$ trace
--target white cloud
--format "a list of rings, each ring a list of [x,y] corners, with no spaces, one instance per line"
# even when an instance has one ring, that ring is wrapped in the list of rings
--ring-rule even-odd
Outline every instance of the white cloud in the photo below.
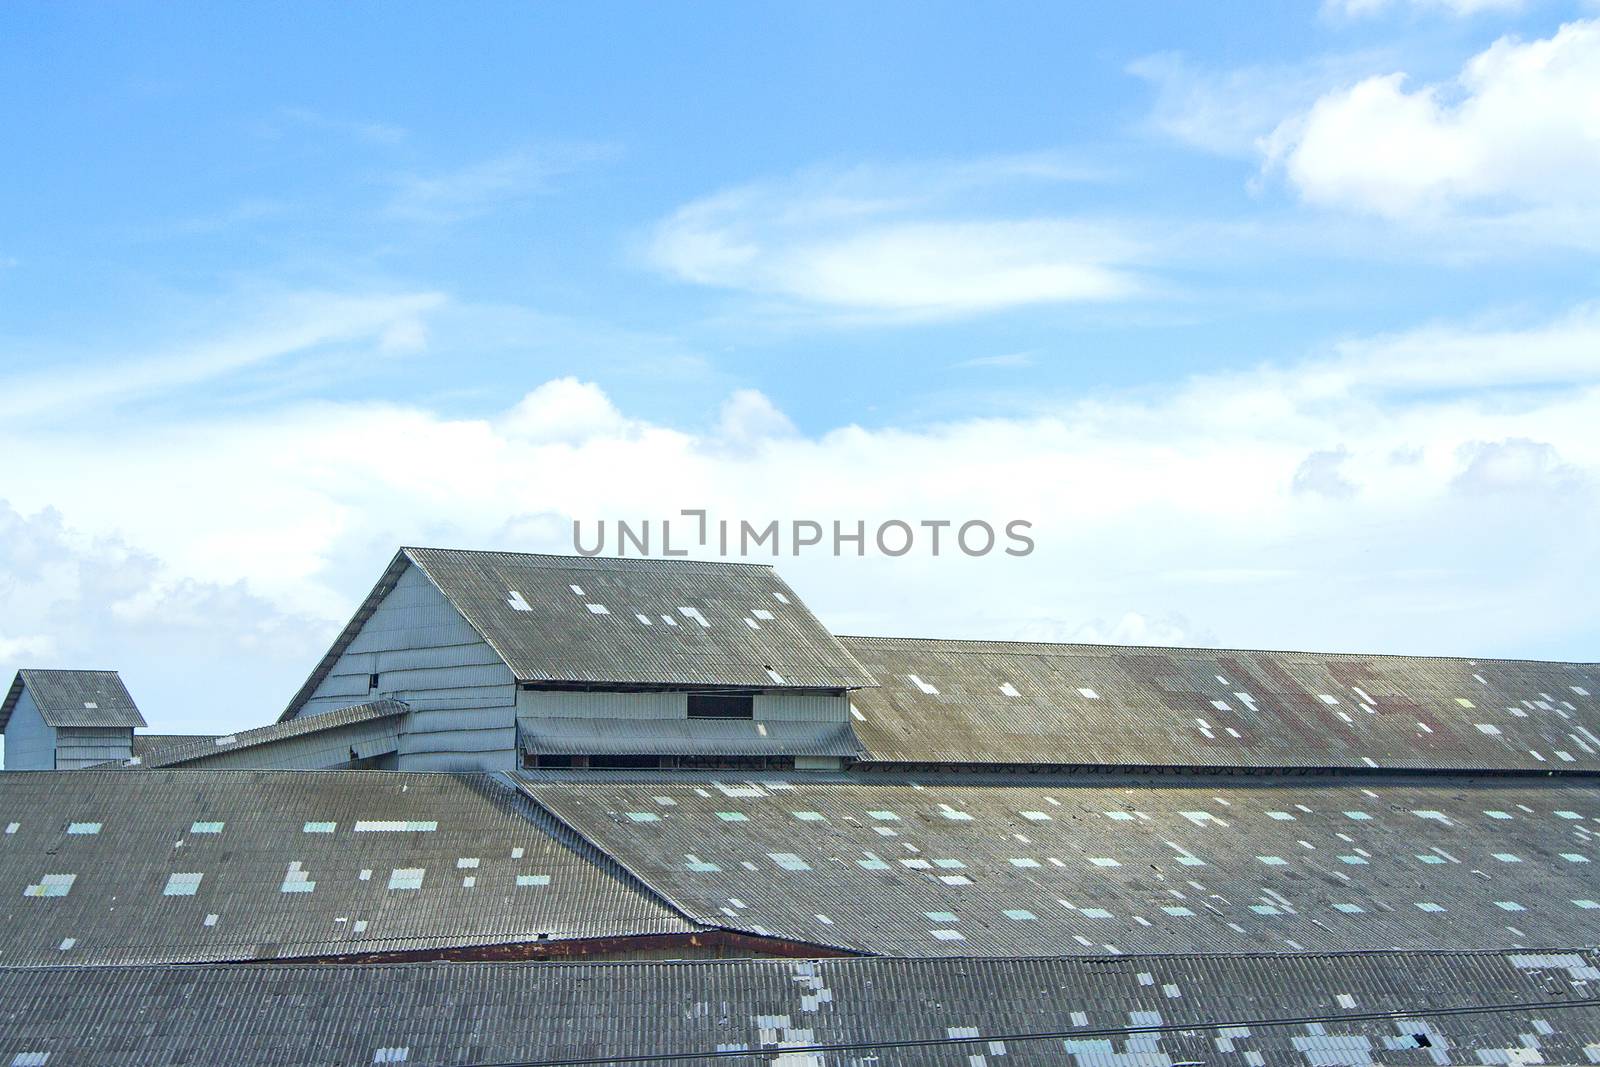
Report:
[[[1528,41],[1506,36],[1470,60],[1452,82],[1412,86],[1401,72],[1372,77],[1321,97],[1308,109],[1281,124],[1264,143],[1269,168],[1279,169],[1307,202],[1405,220],[1434,221],[1462,211],[1489,212],[1546,211],[1593,222],[1600,197],[1600,20],[1567,23],[1550,38]]]
[[[567,377],[546,382],[527,394],[500,422],[500,428],[509,436],[529,442],[578,442],[599,436],[622,436],[628,432],[630,423],[597,384]]]
[[[966,203],[975,189],[1002,182],[1075,180],[1083,175],[1047,158],[1024,157],[929,169],[929,173],[866,169],[844,172],[811,172],[790,181],[760,183],[724,191],[686,205],[656,226],[646,251],[652,265],[684,281],[771,297],[794,305],[855,315],[921,318],[968,315],[1025,305],[1126,299],[1143,288],[1135,267],[1141,249],[1115,225],[1064,215],[998,217]]]
[[[26,516],[0,499],[0,685],[8,684],[17,667],[119,668],[156,731],[250,726],[265,722],[273,701],[285,698],[288,680],[305,673],[332,635],[332,621],[291,613],[254,594],[241,578],[217,584],[189,578],[116,537],[92,536],[70,526],[52,509]]]
[[[722,439],[732,445],[749,448],[774,439],[794,436],[796,430],[789,418],[762,393],[752,389],[741,389],[734,392],[722,406],[717,430]]]
[[[1181,53],[1167,52],[1142,57],[1128,66],[1128,72],[1148,83],[1156,93],[1144,125],[1149,129],[1184,144],[1221,155],[1255,156],[1261,139],[1272,132],[1287,116],[1307,108],[1328,90],[1366,75],[1380,59],[1369,53],[1330,56],[1299,63],[1248,66],[1218,71],[1197,67]]]
[[[456,418],[413,406],[349,402],[300,405],[224,419],[203,412],[155,431],[116,418],[25,429],[0,423],[13,516],[0,539],[0,642],[71,665],[86,663],[160,672],[154,722],[198,728],[226,691],[230,712],[263,721],[281,707],[319,651],[314,646],[342,621],[401,542],[569,552],[572,520],[667,518],[694,507],[731,520],[1031,520],[1038,548],[1031,557],[781,558],[773,562],[837,630],[959,636],[1198,640],[1241,646],[1592,656],[1600,578],[1592,565],[1592,531],[1600,525],[1600,368],[1577,359],[1596,314],[1584,308],[1558,320],[1473,334],[1467,325],[1354,342],[1312,361],[1194,379],[1159,393],[1081,397],[1012,417],[799,433],[765,395],[734,391],[718,418],[700,430],[667,427],[622,411],[597,385],[567,378],[545,383],[508,410]],[[67,518],[38,519],[48,504]]]

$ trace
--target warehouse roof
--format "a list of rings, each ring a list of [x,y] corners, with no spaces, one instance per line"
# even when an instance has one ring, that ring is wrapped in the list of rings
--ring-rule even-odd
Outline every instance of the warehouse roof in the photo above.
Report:
[[[303,1064],[309,1048],[325,1063],[516,1064],[646,1062],[823,1064],[836,1063],[1146,1065],[1226,1061],[1260,1065],[1593,1062],[1600,1056],[1600,1011],[1596,998],[1600,953],[1576,951],[1550,954],[1131,957],[1114,960],[758,960],[605,964],[256,965],[13,970],[0,973],[0,1063],[57,1067],[150,1067],[197,1063]]]
[[[290,718],[319,685],[408,567],[417,567],[523,682],[676,687],[791,688],[845,689],[873,685],[873,679],[769,566],[681,559],[628,559],[403,547],[283,715]]]
[[[1184,778],[1109,779],[1042,775],[797,776],[524,771],[526,793],[693,919],[772,936],[888,955],[1011,955],[1486,948],[1600,944],[1600,896],[1593,873],[1600,858],[1600,791],[1546,781]]]
[[[857,730],[874,761],[925,762],[1286,767],[1600,770],[1600,664],[861,637],[840,639],[882,685],[853,695]]]
[[[183,739],[171,746],[137,755],[125,765],[152,768],[236,764],[238,759],[233,754],[288,740],[316,735],[335,737],[336,755],[342,756],[346,749],[354,751],[359,759],[394,751],[398,740],[396,720],[409,712],[409,706],[397,700],[378,700],[311,717],[299,718],[229,735]]]
[[[676,933],[691,927],[648,894],[557,843],[528,818],[531,804],[486,776],[356,771],[89,771],[0,774],[0,965],[215,961],[328,956]]]
[[[0,731],[5,729],[25,688],[48,726],[58,728],[105,728],[142,727],[147,725],[117,672],[112,671],[20,669],[0,707]]]

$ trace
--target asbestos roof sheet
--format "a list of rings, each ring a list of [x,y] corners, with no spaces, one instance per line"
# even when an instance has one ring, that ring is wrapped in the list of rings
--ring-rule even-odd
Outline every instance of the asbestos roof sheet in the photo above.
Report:
[[[757,756],[774,755],[858,757],[863,751],[849,724],[778,720],[567,718],[525,716],[518,720],[523,749],[530,754],[617,755],[694,755]]]
[[[53,670],[23,669],[18,672],[0,708],[0,730],[4,730],[25,687],[48,725],[57,728],[104,728],[143,727],[147,724],[116,671]]]
[[[1594,664],[858,637],[841,638],[882,687],[853,694],[857,732],[874,760],[899,762],[1026,763],[1179,766],[1600,770],[1600,667]]]
[[[0,974],[0,1063],[57,1067],[156,1067],[192,1063],[306,1064],[313,1048],[316,1063],[453,1065],[636,1062],[831,1064],[1090,1067],[1222,1063],[1281,1065],[1595,1062],[1600,1015],[1594,997],[1600,954],[1575,951],[1551,954],[1130,957],[1114,960],[757,960],[596,964],[255,965],[14,970]]]
[[[1524,948],[1600,943],[1600,790],[1594,786],[1505,780],[1097,778],[1078,776],[870,775],[564,774],[523,772],[527,794],[692,918],[760,934],[891,955],[1001,955]]]
[[[798,596],[768,566],[673,559],[620,559],[408,548],[401,553],[422,571],[504,660],[520,681],[774,688],[846,688],[872,685],[872,678],[810,612]]]
[[[528,818],[532,805],[490,776],[356,771],[86,771],[0,774],[0,966],[213,961],[330,956],[678,932],[690,927],[648,895],[557,843]]]
[[[375,724],[378,732],[388,735],[391,741],[398,736],[389,721],[405,716],[411,710],[407,704],[394,700],[380,700],[319,715],[294,719],[234,734],[186,739],[173,746],[135,755],[125,766],[153,768],[200,765],[221,759],[234,752],[265,746],[288,739],[366,724]],[[367,750],[363,755],[377,754]]]

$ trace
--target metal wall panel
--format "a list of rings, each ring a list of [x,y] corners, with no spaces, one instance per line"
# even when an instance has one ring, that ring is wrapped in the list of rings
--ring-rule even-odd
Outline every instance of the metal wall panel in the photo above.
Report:
[[[5,729],[5,770],[50,770],[55,769],[56,730],[45,723],[28,691],[24,688],[17,698],[11,715]]]
[[[56,768],[60,770],[74,770],[106,762],[127,760],[132,754],[132,728],[84,728],[62,727],[56,731]]]
[[[462,753],[486,754],[479,767],[499,769],[514,764],[515,739],[510,710],[516,698],[511,672],[419,570],[408,566],[301,708],[301,715],[319,715],[378,696],[406,701],[414,712],[398,751],[400,768],[437,766],[430,753],[448,753],[447,763],[453,770],[463,767]],[[369,689],[371,673],[379,674],[378,690]],[[505,713],[483,713],[501,707]]]
[[[683,692],[647,692],[627,693],[596,691],[519,690],[516,694],[516,710],[518,717],[602,718],[611,719],[685,719],[687,715],[687,694]]]
[[[759,692],[754,701],[754,717],[759,720],[822,722],[835,723],[849,721],[849,701],[844,695],[799,691]]]

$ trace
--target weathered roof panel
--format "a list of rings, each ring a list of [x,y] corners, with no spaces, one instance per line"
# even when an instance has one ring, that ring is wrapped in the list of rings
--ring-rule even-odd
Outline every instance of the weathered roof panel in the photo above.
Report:
[[[1600,894],[1593,874],[1600,859],[1600,788],[1465,777],[1443,781],[1356,779],[1127,778],[1033,775],[769,775],[522,772],[530,796],[691,917],[761,934],[892,955],[1006,955],[1501,948],[1600,943]]]
[[[61,670],[20,669],[0,708],[0,730],[4,730],[24,688],[28,691],[47,725],[57,728],[103,728],[142,727],[147,725],[117,671]]]
[[[858,732],[874,760],[897,762],[1040,763],[1127,766],[1198,766],[1600,770],[1600,665],[1569,663],[858,637],[840,639],[880,682],[881,688],[853,694]]]
[[[874,684],[871,677],[811,613],[794,592],[768,566],[680,559],[623,559],[411,548],[403,550],[502,657],[520,681],[772,688],[850,688]]]
[[[88,771],[0,774],[0,965],[181,962],[330,956],[683,932],[692,928],[657,900],[559,844],[528,818],[532,806],[489,776],[356,771]]]
[[[77,1067],[173,1067],[201,1062],[301,1066],[314,1048],[319,1062],[457,1065],[635,1062],[921,1065],[1164,1065],[1220,1062],[1295,1067],[1311,1064],[1584,1063],[1600,1057],[1600,1010],[1595,1000],[1600,953],[1575,951],[1548,954],[1129,957],[1107,960],[758,960],[592,964],[251,965],[10,970],[0,973],[0,1063]]]

